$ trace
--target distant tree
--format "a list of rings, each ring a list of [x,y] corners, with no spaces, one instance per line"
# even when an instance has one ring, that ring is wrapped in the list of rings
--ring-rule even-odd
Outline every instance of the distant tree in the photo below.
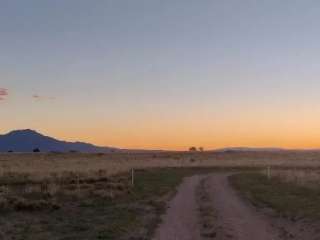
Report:
[[[78,153],[78,151],[74,150],[70,150],[69,153]]]
[[[8,150],[8,153],[13,153],[13,150]]]
[[[204,150],[204,148],[203,147],[199,147],[199,151],[203,152]]]
[[[189,151],[193,152],[197,151],[197,148],[195,147],[191,147],[190,146]]]
[[[38,148],[36,148],[32,150],[34,151],[32,152],[36,153],[40,152],[40,149]]]

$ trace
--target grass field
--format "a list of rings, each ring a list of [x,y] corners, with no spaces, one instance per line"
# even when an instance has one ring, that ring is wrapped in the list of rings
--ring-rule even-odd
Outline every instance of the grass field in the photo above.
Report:
[[[142,169],[146,168],[163,167],[264,167],[269,166],[281,168],[320,168],[320,151],[301,151],[255,152],[229,151],[227,152],[156,152],[134,153],[129,152],[104,154],[64,153],[44,153],[28,154],[20,153],[0,154],[0,176],[6,173],[24,174],[36,180],[41,180],[49,177],[53,175],[60,176],[67,172],[75,172],[90,175],[102,170],[108,176],[128,171],[132,168]]]
[[[263,174],[240,174],[231,178],[234,186],[242,192],[255,204],[264,204],[273,208],[283,215],[295,215],[317,217],[320,210],[317,183],[320,178],[320,152],[286,151],[284,152],[223,152],[219,153],[209,152],[199,153],[177,152],[91,154],[70,153],[66,154],[55,153],[25,154],[0,154],[0,239],[32,240],[49,239],[80,239],[130,239],[130,235],[144,239],[149,239],[160,220],[160,216],[163,212],[167,201],[185,176],[214,171],[229,171],[254,170]],[[265,172],[271,166],[271,180],[267,179]],[[135,169],[133,187],[131,169]]]
[[[269,176],[258,173],[241,173],[230,177],[230,180],[234,187],[255,205],[261,207],[268,207],[273,209],[281,216],[297,219],[302,218],[311,218],[320,219],[320,183],[314,184],[312,188],[300,185],[293,181],[284,181],[280,176],[268,178]]]
[[[189,169],[153,169],[137,171],[135,175],[135,185],[129,189],[126,193],[114,199],[111,199],[102,195],[92,195],[89,197],[79,197],[65,198],[55,203],[61,206],[56,209],[49,208],[38,210],[40,209],[21,208],[14,211],[1,211],[0,220],[0,235],[5,239],[37,240],[40,239],[77,239],[81,240],[90,239],[129,239],[131,235],[143,239],[149,239],[160,220],[160,215],[164,212],[167,201],[185,176],[213,171],[210,169],[201,169],[191,168]]]

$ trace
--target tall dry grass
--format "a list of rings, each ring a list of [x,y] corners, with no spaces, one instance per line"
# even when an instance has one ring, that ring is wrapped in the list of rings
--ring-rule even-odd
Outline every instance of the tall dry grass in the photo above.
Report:
[[[294,183],[298,185],[311,188],[315,188],[320,186],[320,170],[318,169],[306,169],[292,168],[290,169],[271,169],[270,173],[269,174],[271,178],[277,178],[281,180],[282,181],[287,182]]]
[[[218,152],[164,152],[130,153],[92,154],[70,153],[38,153],[26,154],[12,153],[0,154],[0,199],[10,202],[14,199],[13,205],[22,208],[38,208],[46,206],[43,202],[45,198],[48,206],[55,206],[55,201],[61,202],[68,195],[72,196],[95,195],[111,198],[126,192],[130,187],[130,170],[165,167],[200,167],[239,168],[264,168],[271,167],[273,177],[281,177],[287,181],[295,180],[300,183],[309,184],[319,180],[320,172],[320,152],[304,151],[282,151],[280,152]],[[34,199],[30,200],[31,195]]]
[[[81,175],[94,176],[99,172],[103,172],[104,176],[110,176],[128,171],[133,168],[137,169],[161,167],[260,167],[270,166],[280,168],[320,168],[320,152],[304,151],[283,151],[279,152],[223,152],[219,153],[209,152],[200,153],[180,152],[137,153],[125,153],[93,154],[71,153],[64,154],[54,153],[21,154],[17,153],[4,154],[0,154],[0,179],[2,176],[15,175],[20,179],[27,178],[36,181],[42,181],[49,178],[59,178],[71,173],[76,173]]]

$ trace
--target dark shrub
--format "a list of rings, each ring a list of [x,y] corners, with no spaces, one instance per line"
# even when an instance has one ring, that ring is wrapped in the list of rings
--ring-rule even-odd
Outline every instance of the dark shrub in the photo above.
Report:
[[[36,148],[32,150],[34,151],[32,152],[36,153],[40,152],[40,149],[38,148]]]

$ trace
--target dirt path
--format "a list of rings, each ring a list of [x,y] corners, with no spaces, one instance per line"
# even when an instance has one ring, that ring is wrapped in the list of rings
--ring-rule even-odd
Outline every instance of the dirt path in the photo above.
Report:
[[[320,240],[320,228],[308,222],[297,221],[293,222],[287,219],[277,218],[258,210],[248,202],[244,201],[230,185],[228,181],[229,173],[218,173],[207,176],[196,176],[186,179],[179,188],[177,194],[174,199],[170,202],[170,206],[156,234],[155,240],[204,240],[208,239],[225,240],[281,240],[297,239],[302,240]],[[207,202],[214,210],[213,224],[206,224],[203,218],[205,214],[199,214],[201,207],[195,195],[196,191],[202,188]],[[202,231],[205,229],[214,234],[207,235]],[[199,188],[201,182],[203,187]],[[206,214],[210,210],[205,210]],[[210,230],[206,228],[210,225]]]
[[[216,213],[216,227],[218,230],[216,239],[226,239],[249,240],[271,240],[278,239],[278,232],[271,224],[268,218],[262,214],[257,212],[253,207],[243,201],[229,184],[228,179],[228,174],[217,174],[209,177],[206,184]]]
[[[205,183],[205,187],[208,193],[212,205],[215,211],[215,229],[216,235],[211,239],[217,239],[222,240],[226,239],[249,240],[273,240],[278,239],[275,231],[264,216],[257,213],[254,208],[244,203],[231,187],[228,182],[228,174],[215,174],[208,177],[202,176],[194,176],[186,179],[179,188],[177,194],[171,202],[162,223],[157,231],[156,236],[153,240],[196,240],[209,239],[201,237],[200,216],[195,194],[197,187],[202,179],[206,178]]]
[[[186,178],[179,188],[177,193],[173,200],[170,202],[169,207],[166,214],[163,219],[163,222],[160,226],[156,233],[154,240],[200,240],[200,234],[198,224],[198,211],[195,196],[195,191],[196,187],[199,183],[202,177],[198,176],[194,176],[189,178]]]

